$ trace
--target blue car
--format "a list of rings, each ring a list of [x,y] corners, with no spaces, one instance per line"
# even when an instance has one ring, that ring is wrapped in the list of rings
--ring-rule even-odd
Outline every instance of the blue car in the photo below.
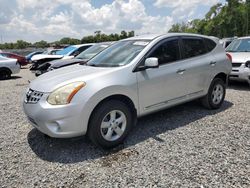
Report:
[[[25,56],[27,61],[30,62],[31,62],[31,58],[35,55],[41,54],[44,52],[42,51],[36,51],[34,52],[33,52],[29,54],[26,56]]]

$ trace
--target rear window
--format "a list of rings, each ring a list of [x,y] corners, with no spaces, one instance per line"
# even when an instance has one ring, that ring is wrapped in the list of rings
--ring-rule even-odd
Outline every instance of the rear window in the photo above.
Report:
[[[216,44],[213,40],[205,38],[204,40],[208,50],[208,52],[211,52],[216,46]]]
[[[207,54],[207,50],[205,45],[204,44],[203,39],[199,38],[184,38],[182,39],[183,43],[183,50],[184,56],[185,58],[189,58],[205,54],[206,52]]]

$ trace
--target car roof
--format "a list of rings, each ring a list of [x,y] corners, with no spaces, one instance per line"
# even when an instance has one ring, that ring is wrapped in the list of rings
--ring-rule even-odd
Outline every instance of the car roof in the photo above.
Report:
[[[198,37],[213,38],[212,36],[207,36],[198,34],[184,33],[167,33],[165,34],[150,34],[137,36],[125,39],[123,40],[153,40],[160,37],[167,38],[167,37],[182,36],[193,36]]]
[[[240,37],[237,39],[250,39],[250,36],[246,36],[244,37]]]
[[[70,46],[73,46],[77,48],[84,46],[87,46],[97,44],[95,43],[86,43],[86,44],[72,45]]]

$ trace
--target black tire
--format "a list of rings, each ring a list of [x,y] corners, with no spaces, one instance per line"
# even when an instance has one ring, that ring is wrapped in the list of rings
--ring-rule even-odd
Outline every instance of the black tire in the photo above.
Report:
[[[8,79],[11,78],[11,72],[9,70],[5,69],[1,70],[0,71],[0,80]]]
[[[202,105],[208,109],[219,109],[221,106],[223,104],[226,93],[226,86],[225,82],[221,79],[220,78],[216,78],[211,82],[207,95],[205,96],[201,99]],[[216,87],[222,88],[219,90],[223,92],[217,100],[213,100],[214,96],[214,93],[213,93],[216,89]]]
[[[133,116],[128,106],[122,102],[117,100],[111,100],[103,103],[98,106],[92,114],[89,124],[88,129],[88,136],[91,141],[96,145],[106,149],[115,147],[122,143],[127,136],[133,124]],[[110,121],[111,123],[111,114],[109,117],[109,114],[113,111],[117,111],[122,112],[124,116],[122,116],[126,118],[126,125],[120,137],[115,140],[110,141],[104,138],[105,137],[103,132],[107,129],[107,133],[110,128],[101,128],[101,124],[105,119],[106,118],[110,117],[110,119],[107,123],[111,126]],[[117,130],[116,129],[111,127],[112,130],[113,128],[113,134],[115,135]],[[115,125],[123,127],[123,123]],[[118,118],[119,116],[119,112],[117,116]],[[118,133],[117,136],[119,136]]]

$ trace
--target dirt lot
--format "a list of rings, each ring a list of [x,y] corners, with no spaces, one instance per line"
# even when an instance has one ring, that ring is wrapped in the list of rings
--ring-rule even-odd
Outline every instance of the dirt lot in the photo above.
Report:
[[[227,91],[226,101],[220,110],[209,111],[200,106],[198,102],[193,102],[160,112],[140,119],[137,125],[132,131],[124,145],[112,151],[104,151],[94,146],[84,137],[69,139],[54,139],[45,137],[28,123],[22,110],[22,95],[28,86],[28,80],[34,79],[34,75],[30,73],[28,69],[22,69],[20,73],[10,80],[0,81],[0,170],[0,187],[7,187],[136,187],[250,187],[250,90],[248,84],[233,83]]]

